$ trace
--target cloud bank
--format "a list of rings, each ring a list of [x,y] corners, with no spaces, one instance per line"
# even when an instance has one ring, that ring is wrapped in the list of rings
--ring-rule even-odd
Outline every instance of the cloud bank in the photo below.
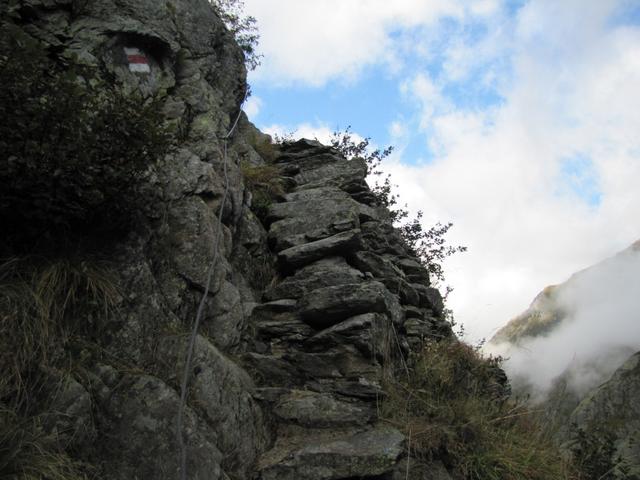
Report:
[[[563,374],[569,387],[581,396],[589,390],[606,380],[630,355],[640,350],[640,250],[628,250],[605,262],[576,275],[558,291],[557,305],[569,314],[559,327],[546,336],[533,338],[517,346],[503,344],[492,347],[494,353],[504,354],[508,359],[505,365],[510,377],[533,386],[533,391],[543,395],[553,386],[553,381]]]

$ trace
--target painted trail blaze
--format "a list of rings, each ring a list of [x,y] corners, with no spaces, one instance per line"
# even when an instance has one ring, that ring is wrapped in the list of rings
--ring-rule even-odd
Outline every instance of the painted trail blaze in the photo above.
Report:
[[[124,47],[125,52],[129,66],[129,70],[132,72],[141,73],[150,73],[150,68],[148,60],[146,56],[139,48],[131,47]]]

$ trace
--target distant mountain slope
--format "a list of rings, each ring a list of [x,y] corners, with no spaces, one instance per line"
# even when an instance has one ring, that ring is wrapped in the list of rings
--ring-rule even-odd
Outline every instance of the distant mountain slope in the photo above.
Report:
[[[626,249],[614,256],[574,274],[564,283],[545,287],[535,298],[531,304],[524,312],[512,319],[491,338],[490,343],[495,344],[508,343],[520,345],[531,339],[548,336],[561,325],[568,321],[575,313],[575,304],[574,300],[578,297],[590,297],[594,300],[592,293],[597,297],[599,291],[587,292],[596,285],[603,282],[606,278],[615,277],[623,259],[636,254],[640,251],[640,239]]]

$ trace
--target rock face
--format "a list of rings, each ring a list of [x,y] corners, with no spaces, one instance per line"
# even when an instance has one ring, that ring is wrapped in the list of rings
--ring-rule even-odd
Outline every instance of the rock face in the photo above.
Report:
[[[640,479],[640,401],[640,351],[629,358],[614,374],[609,380],[591,392],[579,404],[570,417],[570,428],[568,446],[571,449],[583,448],[579,441],[581,434],[601,442],[605,448],[610,448],[611,457],[607,459],[613,470],[608,478],[623,479]]]
[[[165,103],[166,119],[181,132],[173,148],[143,175],[144,192],[154,192],[137,224],[98,247],[117,276],[119,297],[98,331],[92,333],[91,346],[80,352],[81,367],[66,377],[53,403],[60,414],[46,419],[47,429],[60,435],[61,443],[110,479],[177,478],[180,461],[176,421],[187,340],[213,263],[210,284],[195,345],[184,421],[188,479],[305,479],[397,478],[404,451],[404,435],[378,420],[375,403],[383,394],[382,381],[424,338],[452,335],[442,316],[442,298],[429,284],[429,276],[388,221],[388,212],[378,207],[366,183],[366,163],[358,158],[348,161],[336,151],[309,139],[282,145],[272,159],[289,189],[260,222],[251,209],[251,193],[245,186],[241,164],[264,165],[257,145],[265,139],[239,110],[246,88],[242,53],[207,0],[139,1],[20,0],[2,4],[3,22],[14,23],[60,56],[92,67],[101,77],[125,90],[158,97]],[[129,68],[126,52],[133,49],[148,58],[148,72]],[[239,114],[239,122],[226,146],[223,139]],[[425,466],[417,478],[432,478]]]

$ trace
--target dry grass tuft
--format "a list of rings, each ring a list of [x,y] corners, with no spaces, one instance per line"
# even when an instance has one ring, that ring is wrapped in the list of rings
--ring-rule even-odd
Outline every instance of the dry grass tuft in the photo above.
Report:
[[[276,159],[279,153],[279,148],[278,144],[274,143],[269,136],[264,135],[254,141],[252,145],[254,149],[266,163],[273,163]]]
[[[381,405],[381,416],[404,431],[411,440],[411,455],[425,460],[442,459],[453,472],[462,478],[472,480],[574,480],[579,478],[571,466],[567,464],[549,438],[539,429],[532,412],[507,399],[508,387],[501,379],[500,359],[483,357],[476,349],[458,341],[427,342],[413,364],[407,377],[399,381],[390,381],[386,386],[388,396]]]
[[[66,357],[72,337],[96,328],[95,319],[112,310],[119,297],[115,277],[106,265],[98,261],[76,260],[68,258],[50,259],[27,257],[7,259],[0,264],[0,397],[0,479],[33,480],[73,480],[86,479],[87,466],[73,460],[64,452],[53,434],[45,434],[39,420],[48,414],[43,392],[51,378],[49,371],[68,367]]]
[[[71,459],[56,446],[56,439],[43,434],[36,418],[21,419],[14,412],[0,407],[0,478],[15,480],[84,480],[88,478],[84,472],[88,470],[87,466]]]
[[[83,312],[100,310],[106,313],[115,303],[119,295],[114,276],[105,265],[98,262],[76,261],[69,259],[46,260],[34,258],[11,258],[0,264],[0,367],[4,374],[0,382],[0,398],[6,402],[9,397],[17,404],[29,393],[38,371],[54,363],[72,334],[90,327],[83,323]]]
[[[284,187],[281,175],[277,166],[269,164],[255,166],[246,163],[242,163],[241,168],[247,188],[252,192],[253,197],[252,204],[252,211],[262,220],[266,214],[269,207],[273,201],[285,193]]]

